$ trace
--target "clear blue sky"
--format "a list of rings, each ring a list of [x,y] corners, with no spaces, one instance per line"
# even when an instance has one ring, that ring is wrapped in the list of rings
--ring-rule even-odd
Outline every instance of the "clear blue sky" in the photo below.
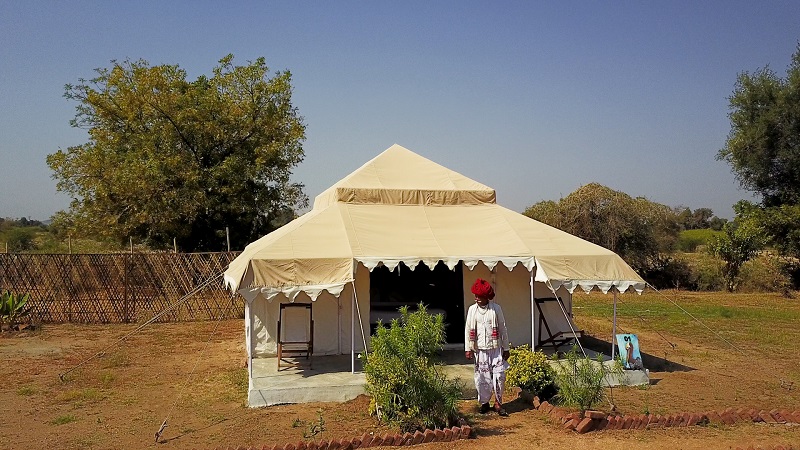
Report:
[[[642,2],[310,2],[52,1],[0,1],[0,217],[26,217],[43,220],[70,203],[65,195],[57,193],[44,157],[55,150],[87,142],[86,132],[69,126],[76,104],[63,98],[64,85],[94,76],[93,68],[109,66],[111,60],[144,58],[152,64],[179,64],[194,78],[209,71],[221,57],[232,52],[240,64],[264,55],[271,69],[292,71],[295,103],[308,126],[304,161],[294,172],[294,180],[305,184],[310,198],[395,143],[498,190],[498,203],[518,211],[541,200],[557,200],[590,181],[671,206],[708,207],[721,217],[732,218],[732,204],[751,195],[740,189],[727,164],[714,159],[729,130],[728,101],[738,73],[769,65],[782,76],[800,37],[800,1]]]

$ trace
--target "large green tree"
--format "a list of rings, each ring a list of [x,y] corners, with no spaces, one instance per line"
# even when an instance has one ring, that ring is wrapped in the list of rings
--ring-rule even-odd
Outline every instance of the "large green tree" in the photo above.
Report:
[[[724,147],[718,153],[718,158],[729,163],[743,187],[760,195],[764,206],[768,207],[786,204],[800,204],[800,45],[798,45],[788,69],[786,78],[780,78],[768,66],[753,73],[744,72],[739,74],[733,94],[729,99],[731,129]]]
[[[780,77],[767,66],[752,73],[744,72],[739,74],[733,93],[729,99],[731,129],[724,148],[719,151],[717,157],[729,163],[742,187],[759,195],[761,199],[760,212],[751,210],[749,219],[756,218],[772,245],[800,257],[800,240],[800,44],[798,44],[784,79]]]
[[[671,251],[676,244],[679,228],[677,217],[672,208],[652,202],[644,198],[634,198],[622,192],[616,191],[596,183],[591,183],[581,187],[558,202],[544,201],[527,208],[523,214],[607,248],[617,253],[637,270],[646,271],[657,262],[661,253]]]
[[[183,250],[219,250],[225,248],[225,228],[229,227],[232,247],[236,249],[292,219],[295,209],[306,206],[308,201],[300,185],[290,181],[291,171],[304,157],[302,142],[305,138],[305,125],[291,101],[292,88],[290,72],[276,72],[272,77],[263,57],[244,65],[234,65],[232,54],[219,61],[211,76],[201,76],[192,82],[178,65],[151,65],[145,60],[115,62],[108,68],[96,68],[97,77],[66,86],[65,98],[79,102],[71,126],[88,129],[89,142],[47,155],[47,162],[59,189],[73,197],[69,211],[56,215],[56,220],[76,233],[126,241],[130,237],[156,247],[170,247],[175,237]]]

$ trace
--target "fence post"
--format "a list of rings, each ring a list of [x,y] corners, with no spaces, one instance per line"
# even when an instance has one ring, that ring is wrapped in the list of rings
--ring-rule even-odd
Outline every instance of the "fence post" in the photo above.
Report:
[[[130,255],[123,254],[124,262],[124,285],[123,287],[124,291],[123,304],[123,323],[130,323],[130,317],[128,291],[129,277],[129,273]]]

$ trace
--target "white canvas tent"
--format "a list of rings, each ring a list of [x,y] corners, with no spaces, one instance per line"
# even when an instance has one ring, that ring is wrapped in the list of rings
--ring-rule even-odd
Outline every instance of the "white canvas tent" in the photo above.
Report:
[[[576,289],[624,292],[630,288],[640,293],[646,284],[618,255],[606,249],[497,205],[493,189],[437,164],[398,145],[394,145],[316,197],[312,210],[285,226],[248,245],[225,272],[226,284],[246,299],[246,337],[249,358],[274,354],[278,302],[315,301],[313,311],[315,324],[314,355],[345,354],[364,350],[365,336],[369,337],[370,273],[377,267],[412,269],[422,263],[432,269],[440,262],[452,269],[460,265],[463,271],[464,312],[473,301],[469,288],[476,277],[490,279],[496,287],[498,303],[503,307],[513,345],[536,344],[535,330],[537,314],[533,298],[560,296],[571,310],[571,293]],[[567,319],[555,302],[543,310],[553,328],[569,330]]]

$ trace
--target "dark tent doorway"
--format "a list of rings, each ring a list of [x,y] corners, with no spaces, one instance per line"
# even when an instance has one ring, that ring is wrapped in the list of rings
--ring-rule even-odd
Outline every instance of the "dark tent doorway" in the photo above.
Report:
[[[370,332],[373,333],[379,319],[385,324],[389,324],[392,318],[399,317],[398,308],[407,305],[412,312],[420,302],[426,305],[428,312],[432,314],[443,313],[446,326],[446,340],[448,344],[464,343],[464,314],[463,277],[461,264],[457,265],[454,270],[450,270],[440,261],[432,271],[425,264],[419,264],[413,271],[401,263],[392,272],[384,266],[377,267],[370,273]]]

